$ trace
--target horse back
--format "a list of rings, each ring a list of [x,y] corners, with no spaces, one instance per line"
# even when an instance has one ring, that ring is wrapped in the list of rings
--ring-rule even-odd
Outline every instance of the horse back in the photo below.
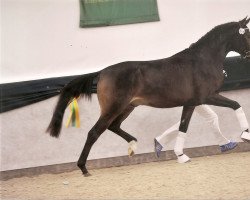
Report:
[[[199,60],[194,54],[185,51],[180,54],[164,59],[149,61],[132,61],[120,63],[109,67],[103,70],[100,75],[100,80],[98,84],[99,91],[104,90],[106,91],[106,98],[109,98],[109,95],[114,96],[120,101],[126,100],[135,105],[147,105],[155,107],[173,107],[191,104],[198,105],[202,103],[203,99],[215,91],[217,86],[213,85],[214,81],[218,79],[215,75],[213,79],[213,74],[217,73],[212,70]]]

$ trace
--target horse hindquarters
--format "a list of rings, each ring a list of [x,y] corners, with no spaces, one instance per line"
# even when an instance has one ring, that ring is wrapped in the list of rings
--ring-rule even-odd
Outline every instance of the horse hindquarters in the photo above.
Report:
[[[129,142],[136,139],[120,129],[120,125],[125,118],[132,112],[132,108],[127,110],[131,98],[131,94],[128,88],[129,83],[123,82],[125,84],[119,83],[119,77],[110,71],[106,72],[105,70],[100,74],[97,89],[97,94],[100,106],[101,112],[100,118],[98,120],[91,130],[89,131],[87,139],[84,147],[78,161],[78,166],[86,177],[89,175],[86,165],[87,158],[93,145],[97,140],[102,133],[108,128],[118,135],[122,137]]]

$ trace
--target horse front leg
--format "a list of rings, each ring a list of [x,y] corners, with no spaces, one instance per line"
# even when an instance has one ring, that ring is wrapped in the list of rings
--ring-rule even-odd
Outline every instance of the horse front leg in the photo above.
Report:
[[[191,117],[195,108],[195,106],[184,106],[183,109],[180,123],[179,130],[179,131],[174,148],[174,151],[177,157],[179,163],[184,163],[189,161],[190,159],[188,156],[183,153],[183,151],[185,140],[187,135],[186,134]]]
[[[215,95],[210,97],[206,99],[205,103],[211,105],[226,107],[230,108],[234,110],[237,118],[239,122],[241,129],[242,132],[241,137],[244,141],[250,142],[249,124],[248,123],[246,116],[242,108],[238,102],[232,100],[218,94]]]

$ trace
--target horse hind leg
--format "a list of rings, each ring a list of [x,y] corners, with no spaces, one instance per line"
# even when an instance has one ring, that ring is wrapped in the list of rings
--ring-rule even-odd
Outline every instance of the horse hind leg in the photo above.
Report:
[[[107,129],[112,122],[112,121],[116,116],[115,114],[111,115],[110,114],[108,115],[104,115],[100,116],[100,117],[96,123],[89,132],[87,138],[87,139],[81,154],[77,163],[78,166],[81,170],[84,176],[89,176],[88,169],[87,171],[86,164],[87,158],[91,149],[93,145],[104,131]]]
[[[128,150],[128,154],[129,156],[133,156],[135,152],[136,148],[136,145],[137,139],[120,128],[121,124],[130,114],[134,109],[135,107],[131,105],[129,105],[116,119],[112,122],[108,128],[108,129],[121,137],[126,140],[129,144]]]
[[[86,165],[87,158],[91,149],[93,145],[97,140],[100,136],[110,125],[123,111],[128,105],[127,102],[129,101],[125,101],[126,98],[121,99],[113,98],[109,99],[109,101],[107,101],[106,96],[101,94],[103,94],[103,93],[99,91],[99,101],[101,108],[101,115],[97,122],[96,123],[89,132],[87,138],[85,145],[80,156],[77,164],[85,176],[89,175]]]

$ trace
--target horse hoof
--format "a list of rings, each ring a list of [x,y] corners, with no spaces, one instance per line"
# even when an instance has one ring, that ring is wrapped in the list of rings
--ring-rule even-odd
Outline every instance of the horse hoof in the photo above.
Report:
[[[234,149],[238,144],[235,142],[230,141],[230,142],[224,145],[222,145],[221,144],[220,149],[222,153],[230,150]]]
[[[86,177],[93,176],[91,174],[87,172],[87,173],[82,174],[85,176],[83,177]]]
[[[241,138],[244,142],[248,142],[249,144],[250,140],[250,133],[246,131],[245,131],[241,134]]]
[[[128,153],[129,157],[133,156],[135,153],[135,149],[136,151],[137,146],[136,142],[134,140],[130,142],[129,143]]]
[[[185,163],[190,162],[190,159],[187,155],[183,154],[180,156],[178,156],[178,160],[177,158],[178,163]]]
[[[129,157],[131,157],[135,154],[133,150],[129,149],[128,152]]]
[[[155,151],[155,153],[158,159],[160,157],[161,149],[162,151],[163,147],[156,139],[154,139]]]

